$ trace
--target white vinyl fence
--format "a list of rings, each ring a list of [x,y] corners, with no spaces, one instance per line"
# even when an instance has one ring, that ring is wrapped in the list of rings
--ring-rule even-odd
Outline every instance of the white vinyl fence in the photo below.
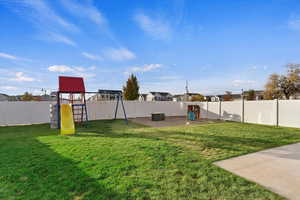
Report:
[[[262,101],[245,101],[217,102],[172,102],[168,101],[164,102],[150,102],[128,101],[124,102],[126,113],[128,118],[145,117],[150,117],[151,113],[162,112],[166,114],[166,116],[186,116],[187,105],[192,104],[200,105],[201,111],[201,118],[218,119],[241,122],[255,123],[260,124],[275,125],[300,128],[300,100],[264,100]],[[0,126],[7,125],[28,124],[49,123],[50,119],[50,115],[49,110],[50,104],[54,104],[54,102],[0,102]],[[112,119],[114,116],[114,110],[116,105],[116,101],[101,101],[97,102],[88,102],[87,107],[89,120],[108,119]],[[118,118],[123,118],[123,111],[120,105],[117,115]]]

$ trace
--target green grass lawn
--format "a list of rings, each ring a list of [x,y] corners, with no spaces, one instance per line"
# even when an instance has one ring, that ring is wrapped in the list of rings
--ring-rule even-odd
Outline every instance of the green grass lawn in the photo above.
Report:
[[[89,123],[88,128],[78,128],[76,136],[60,136],[57,130],[50,129],[48,125],[41,125],[6,127],[0,127],[0,200],[19,199],[56,199],[70,199],[74,200],[87,199],[182,199],[280,199],[282,198],[258,185],[223,170],[213,165],[214,161],[220,160],[272,147],[293,143],[300,141],[300,129],[282,128],[249,124],[231,123],[223,123],[163,128],[150,128],[131,123],[127,126],[123,121],[94,121]]]

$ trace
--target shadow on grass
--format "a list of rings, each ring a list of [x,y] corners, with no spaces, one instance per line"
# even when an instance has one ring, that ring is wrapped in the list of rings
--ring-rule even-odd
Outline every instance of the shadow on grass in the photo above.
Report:
[[[77,163],[70,159],[64,157],[56,152],[53,151],[50,146],[41,142],[38,137],[55,134],[55,132],[49,130],[49,128],[44,128],[46,133],[41,134],[42,136],[31,134],[34,129],[40,127],[43,131],[43,126],[33,126],[33,128],[29,127],[28,135],[20,140],[20,138],[5,140],[5,135],[10,133],[0,135],[0,147],[1,145],[0,154],[1,161],[0,170],[0,199],[122,199],[126,198],[126,195],[119,194],[110,189],[106,188],[104,184],[100,184],[101,180],[100,179],[91,178],[79,168],[77,167]],[[5,130],[18,132],[18,130],[25,127],[19,127],[17,128],[9,128]]]
[[[253,152],[257,150],[274,147],[289,143],[282,140],[266,137],[267,136],[260,138],[259,136],[255,137],[249,135],[250,137],[245,136],[245,134],[241,134],[241,136],[237,136],[236,134],[229,135],[218,135],[218,131],[223,131],[220,129],[216,129],[212,130],[214,134],[209,130],[199,130],[199,133],[187,132],[182,129],[184,127],[173,127],[172,130],[168,129],[160,128],[153,128],[141,129],[141,131],[135,129],[141,127],[135,127],[131,129],[120,127],[116,129],[112,129],[114,121],[107,121],[103,123],[100,130],[95,127],[95,129],[83,129],[79,131],[76,137],[99,137],[122,138],[137,138],[153,140],[163,140],[172,141],[176,140],[178,144],[182,142],[183,146],[185,142],[189,142],[196,146],[201,145],[204,147],[209,148],[222,149],[227,151],[231,151],[240,152],[244,154],[246,152]],[[292,140],[293,136],[285,136],[285,140],[289,137]],[[237,130],[242,132],[242,130]]]

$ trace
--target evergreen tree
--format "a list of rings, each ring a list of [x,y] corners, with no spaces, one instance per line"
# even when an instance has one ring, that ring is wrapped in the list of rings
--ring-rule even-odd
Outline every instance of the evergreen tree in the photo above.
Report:
[[[137,77],[135,75],[131,74],[126,83],[126,86],[123,86],[124,99],[127,100],[137,100],[139,97],[139,85],[137,79]]]

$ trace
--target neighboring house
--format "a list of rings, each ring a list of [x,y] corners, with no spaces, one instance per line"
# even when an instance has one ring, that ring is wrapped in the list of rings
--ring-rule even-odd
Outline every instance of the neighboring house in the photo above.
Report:
[[[151,93],[147,94],[147,98],[146,96],[147,101],[171,101],[173,100],[173,96],[170,93],[166,92],[149,92]]]
[[[225,94],[221,94],[223,95],[210,95],[205,97],[207,100],[213,102],[224,101],[224,98]],[[264,92],[263,90],[256,90],[255,93],[255,100],[263,100]],[[240,94],[231,94],[233,101],[238,101],[242,100],[242,95]],[[248,91],[245,91],[244,94],[244,99],[246,100],[248,95]]]
[[[0,93],[0,101],[21,101],[22,99],[22,95],[10,96],[9,96],[5,94]],[[49,95],[33,96],[35,102],[36,101],[56,101],[56,94],[54,95],[52,95],[52,93]]]
[[[182,94],[174,95],[173,97],[173,101],[179,102],[182,101],[191,101],[192,97],[197,95],[201,95],[198,93],[184,93],[186,94]]]
[[[205,96],[206,101],[215,102],[221,101],[220,100],[220,99],[219,95],[207,95],[209,96]]]
[[[98,90],[98,93],[90,97],[89,97],[87,101],[112,101],[117,99],[117,94],[116,96],[115,90]]]
[[[9,96],[9,101],[21,101],[22,95],[17,95],[15,96]]]
[[[209,95],[204,97],[209,101],[214,102],[223,101],[224,99],[225,94],[221,94],[223,95]],[[241,94],[231,94],[233,101],[237,101],[242,99]]]
[[[184,95],[185,99],[188,99],[186,100],[191,101],[192,97],[194,96],[201,95],[198,93],[185,93]]]
[[[300,99],[300,93],[298,91],[296,94],[290,97],[290,99]]]
[[[96,94],[92,96],[89,98],[88,97],[88,101],[107,101],[114,100],[117,98],[113,95],[109,94],[98,94],[100,93]]]
[[[177,102],[184,101],[184,95],[182,94],[177,94],[179,95],[174,95],[173,97],[173,101]]]
[[[5,94],[1,93],[0,94],[0,101],[9,101],[9,96]]]
[[[147,94],[140,94],[139,97],[139,101],[147,101]]]
[[[263,100],[264,98],[264,91],[262,90],[255,90],[255,99],[253,100]],[[245,99],[247,99],[247,98],[249,91],[245,91],[244,94]]]
[[[37,99],[41,101],[56,101],[57,100],[56,93],[56,91],[54,96],[52,93],[49,95],[45,94],[47,95],[36,96]]]
[[[21,96],[23,95],[10,96],[5,94],[0,93],[0,101],[20,101],[21,100]]]

